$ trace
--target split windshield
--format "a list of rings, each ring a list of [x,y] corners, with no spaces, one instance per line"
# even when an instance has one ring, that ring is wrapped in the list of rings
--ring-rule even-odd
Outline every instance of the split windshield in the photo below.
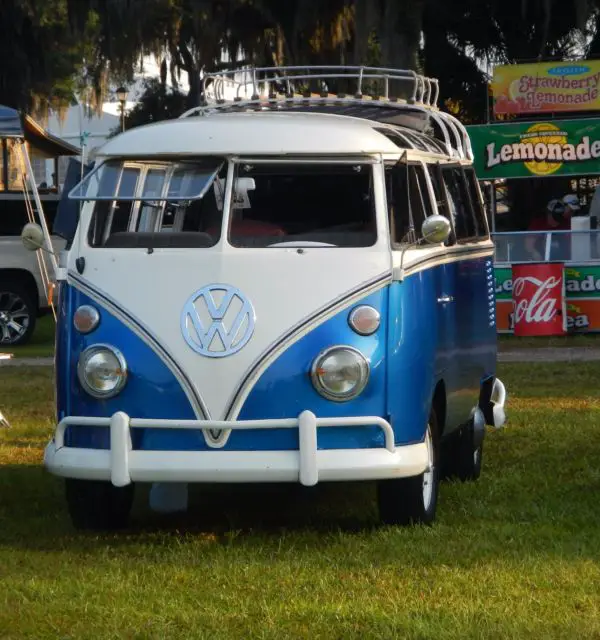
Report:
[[[372,246],[376,240],[372,168],[371,163],[326,163],[251,162],[235,164],[228,235],[229,243],[236,247],[317,246],[350,247]],[[91,247],[152,248],[168,247],[207,248],[218,243],[221,237],[226,186],[227,160],[217,158],[188,162],[109,161],[94,170],[70,194],[70,198],[95,202],[88,235]]]

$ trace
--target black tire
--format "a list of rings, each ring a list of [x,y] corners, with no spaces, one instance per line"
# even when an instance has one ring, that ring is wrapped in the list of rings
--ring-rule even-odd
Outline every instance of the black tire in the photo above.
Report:
[[[11,347],[24,344],[29,341],[35,329],[37,317],[37,306],[30,291],[20,282],[13,282],[0,279],[0,347]],[[20,329],[15,329],[16,324]]]
[[[424,524],[429,526],[434,522],[436,515],[440,481],[439,458],[439,436],[435,414],[432,410],[426,434],[426,442],[430,443],[431,451],[432,467],[430,471],[413,477],[384,480],[379,481],[377,487],[377,497],[380,520],[383,524],[396,525]],[[431,494],[427,493],[425,489],[426,482],[430,486]]]
[[[106,481],[83,480],[70,478],[65,480],[65,493],[69,514],[75,528],[87,530],[112,530],[121,529],[127,526],[134,496],[134,485],[130,484],[124,487],[117,487]]]
[[[455,448],[454,471],[453,475],[463,482],[470,481],[475,481],[480,477],[481,473],[483,453],[483,442],[477,447],[475,447],[474,440],[474,425],[472,419],[462,430],[457,438]]]

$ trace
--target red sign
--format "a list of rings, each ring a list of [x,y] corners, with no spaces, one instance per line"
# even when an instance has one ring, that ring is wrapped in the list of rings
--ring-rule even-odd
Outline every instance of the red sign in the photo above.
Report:
[[[546,263],[542,264],[516,264],[512,266],[512,274],[513,282],[512,287],[514,334],[518,336],[537,336],[564,335],[566,331],[566,315],[564,269],[563,263]]]

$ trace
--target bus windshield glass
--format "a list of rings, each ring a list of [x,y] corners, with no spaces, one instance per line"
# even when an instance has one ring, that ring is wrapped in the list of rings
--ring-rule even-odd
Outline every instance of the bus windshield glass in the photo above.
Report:
[[[219,192],[215,189],[224,183],[226,175],[226,161],[217,159],[204,161],[182,162],[109,161],[93,171],[76,187],[72,190],[69,198],[95,202],[88,234],[88,242],[93,247],[131,248],[140,247],[194,247],[198,248],[214,246],[219,241],[223,207],[218,206]]]
[[[373,185],[373,169],[370,163],[280,162],[255,162],[250,161],[237,163],[236,168],[228,237],[231,244],[236,247],[329,246],[336,247],[365,247],[374,245],[377,237]]]

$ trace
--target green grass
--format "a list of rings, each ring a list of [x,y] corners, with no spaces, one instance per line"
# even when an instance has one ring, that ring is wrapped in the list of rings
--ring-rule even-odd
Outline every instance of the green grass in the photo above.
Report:
[[[321,485],[310,491],[277,487],[195,488],[189,515],[160,517],[147,510],[144,491],[139,493],[131,529],[118,534],[81,534],[72,529],[65,512],[61,482],[41,469],[42,449],[53,429],[51,371],[38,369],[0,369],[0,406],[14,426],[0,433],[0,638],[437,638],[600,638],[600,384],[600,364],[502,365],[500,372],[510,392],[510,425],[504,430],[487,434],[483,475],[477,484],[442,484],[438,520],[432,528],[377,527],[373,484]]]
[[[55,322],[51,313],[37,320],[36,327],[30,341],[24,345],[2,349],[0,344],[0,349],[13,354],[15,358],[26,357],[52,357],[54,353]]]
[[[577,347],[600,348],[600,334],[589,333],[591,334],[573,334],[565,336],[535,336],[531,337],[502,334],[498,334],[498,351],[505,351],[523,348],[541,348],[550,347],[554,348],[571,347]]]

